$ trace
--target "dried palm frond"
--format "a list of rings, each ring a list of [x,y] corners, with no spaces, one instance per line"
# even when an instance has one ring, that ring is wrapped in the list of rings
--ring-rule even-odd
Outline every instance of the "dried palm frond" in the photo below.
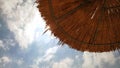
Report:
[[[78,50],[82,51],[97,52],[104,52],[116,50],[120,49],[120,0],[38,0],[39,5],[38,6],[39,10],[46,21],[47,25],[50,26],[50,29],[55,36],[59,38],[62,42],[67,44],[71,47]]]

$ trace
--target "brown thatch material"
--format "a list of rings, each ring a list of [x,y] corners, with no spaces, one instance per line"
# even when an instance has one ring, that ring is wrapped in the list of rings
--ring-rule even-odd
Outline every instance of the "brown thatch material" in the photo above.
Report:
[[[71,47],[78,50],[82,51],[99,52],[104,52],[116,50],[120,49],[120,0],[38,0],[39,5],[38,6],[39,9],[43,17],[46,21],[47,25],[50,26],[50,29],[55,36],[59,38],[62,42],[67,44]]]

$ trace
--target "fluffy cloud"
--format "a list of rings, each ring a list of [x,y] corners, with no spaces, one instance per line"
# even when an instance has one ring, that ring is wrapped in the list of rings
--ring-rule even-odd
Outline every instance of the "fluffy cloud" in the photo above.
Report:
[[[82,65],[82,68],[106,68],[106,66],[104,64],[106,63],[112,65],[114,65],[116,61],[116,57],[114,56],[113,52],[106,53],[108,52],[100,53],[94,53],[84,52],[83,56],[84,62]]]
[[[36,63],[30,66],[32,68],[39,68],[39,64],[44,62],[48,62],[53,58],[54,58],[55,55],[54,55],[57,51],[59,47],[60,46],[55,46],[53,47],[48,49],[43,56],[38,58],[33,61]]]
[[[21,60],[17,60],[16,62],[18,65],[22,65],[24,63],[23,59],[19,59]]]
[[[12,62],[13,61],[9,58],[10,57],[4,56],[0,58],[0,68],[4,68],[8,66],[6,65]]]
[[[0,40],[0,48],[2,48],[4,50],[8,50],[9,49],[7,45],[6,47],[2,40]]]
[[[36,0],[11,0],[13,1],[9,0],[0,0],[0,10],[1,10],[0,12],[5,21],[7,25],[11,32],[12,30],[13,34],[14,32],[15,38],[19,44],[22,49],[27,48],[29,44],[33,42],[36,36],[36,32],[38,35],[40,33],[37,33],[36,30],[41,28],[45,26],[44,24],[45,24],[43,19],[40,16],[38,9],[36,8],[36,4],[33,2]]]
[[[56,46],[52,48],[50,48],[48,49],[45,54],[44,57],[45,58],[44,61],[48,61],[54,57],[54,55],[57,51],[59,47],[60,46]]]
[[[5,56],[4,56],[0,58],[0,63],[6,64],[7,63],[11,62],[11,59],[9,57]]]
[[[93,55],[88,53],[89,52],[84,52],[83,56],[84,62],[82,65],[82,68],[95,68],[94,65],[93,59]]]
[[[8,51],[10,48],[11,47],[15,46],[16,43],[15,42],[13,39],[2,39],[4,40],[0,40],[0,48],[6,51]]]
[[[59,62],[54,63],[52,67],[53,68],[73,68],[71,67],[72,65],[74,60],[73,60],[69,58],[66,58],[64,59]]]
[[[2,40],[0,40],[0,48],[4,48],[4,45]]]

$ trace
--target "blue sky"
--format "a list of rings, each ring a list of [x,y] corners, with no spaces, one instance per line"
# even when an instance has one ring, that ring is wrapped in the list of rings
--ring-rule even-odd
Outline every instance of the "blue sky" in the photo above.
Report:
[[[58,44],[59,39],[53,36],[53,34],[51,34],[51,31],[47,31],[44,35],[43,33],[46,29],[50,29],[48,25],[45,29],[46,24],[44,23],[46,23],[41,16],[40,13],[37,8],[37,4],[33,3],[36,1],[34,0],[0,0],[0,68],[120,68],[120,53],[116,51],[114,52],[95,53],[83,52],[78,51],[67,46],[66,44],[62,46]]]

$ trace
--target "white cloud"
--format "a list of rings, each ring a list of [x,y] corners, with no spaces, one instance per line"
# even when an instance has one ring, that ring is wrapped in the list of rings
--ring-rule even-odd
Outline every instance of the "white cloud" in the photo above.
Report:
[[[57,46],[50,48],[46,51],[44,56],[38,60],[40,61],[38,62],[46,61],[50,61],[54,56],[54,55],[57,51],[59,47],[60,46]]]
[[[2,13],[4,17],[9,29],[14,33],[15,37],[15,38],[18,42],[21,48],[23,49],[28,48],[28,45],[33,42],[36,37],[37,37],[36,35],[41,33],[41,31],[39,31],[37,29],[39,29],[39,30],[45,26],[45,22],[40,16],[39,12],[37,8],[34,4],[34,1],[36,0],[25,0],[27,1],[21,0],[6,0],[8,1],[4,0],[0,0],[0,7],[1,5],[0,9],[2,10],[1,15]],[[37,30],[39,32],[36,32],[36,30]]]
[[[49,48],[46,52],[44,56],[44,61],[49,61],[52,57],[53,59],[54,55],[57,51],[59,47],[60,46],[54,46],[56,47]]]
[[[9,57],[5,56],[4,56],[0,58],[0,63],[10,63],[11,61],[11,59]]]
[[[4,39],[5,43],[4,42],[5,46],[6,47],[10,47],[7,45],[14,46],[15,46],[16,42],[12,39]]]
[[[93,60],[93,55],[87,52],[84,52],[83,56],[84,62],[82,65],[82,68],[95,68]]]
[[[5,68],[3,67],[8,66],[6,65],[12,62],[12,61],[9,57],[5,56],[4,56],[0,58],[0,68]]]
[[[105,68],[104,63],[111,64],[109,65],[114,65],[116,61],[116,58],[112,52],[108,52],[107,54],[107,52],[99,53],[94,53],[84,52],[83,56],[84,62],[82,65],[82,68],[94,68],[98,67],[99,68]]]
[[[0,48],[4,48],[4,45],[2,40],[0,40]]]
[[[0,40],[0,48],[1,48],[6,51],[7,50],[9,50],[9,47],[7,45],[6,47],[2,40]],[[6,42],[6,44],[7,44],[7,43]]]
[[[37,65],[31,65],[30,68],[39,68],[39,66]]]
[[[9,45],[10,46],[14,46],[15,45],[15,41],[14,41],[11,39],[4,39],[5,42],[2,41],[4,40],[0,40],[0,48],[1,48],[6,51],[10,49]]]
[[[23,59],[19,59],[21,60],[17,60],[16,62],[18,65],[22,65],[24,63]]]
[[[55,62],[52,67],[53,68],[73,68],[71,67],[73,63],[73,59],[67,58],[64,59],[59,62]]]
[[[60,46],[55,46],[53,47],[48,49],[42,57],[39,57],[33,61],[36,62],[32,65],[30,67],[34,68],[38,68],[40,63],[43,62],[49,62],[53,57],[54,59],[54,55],[57,51]]]

